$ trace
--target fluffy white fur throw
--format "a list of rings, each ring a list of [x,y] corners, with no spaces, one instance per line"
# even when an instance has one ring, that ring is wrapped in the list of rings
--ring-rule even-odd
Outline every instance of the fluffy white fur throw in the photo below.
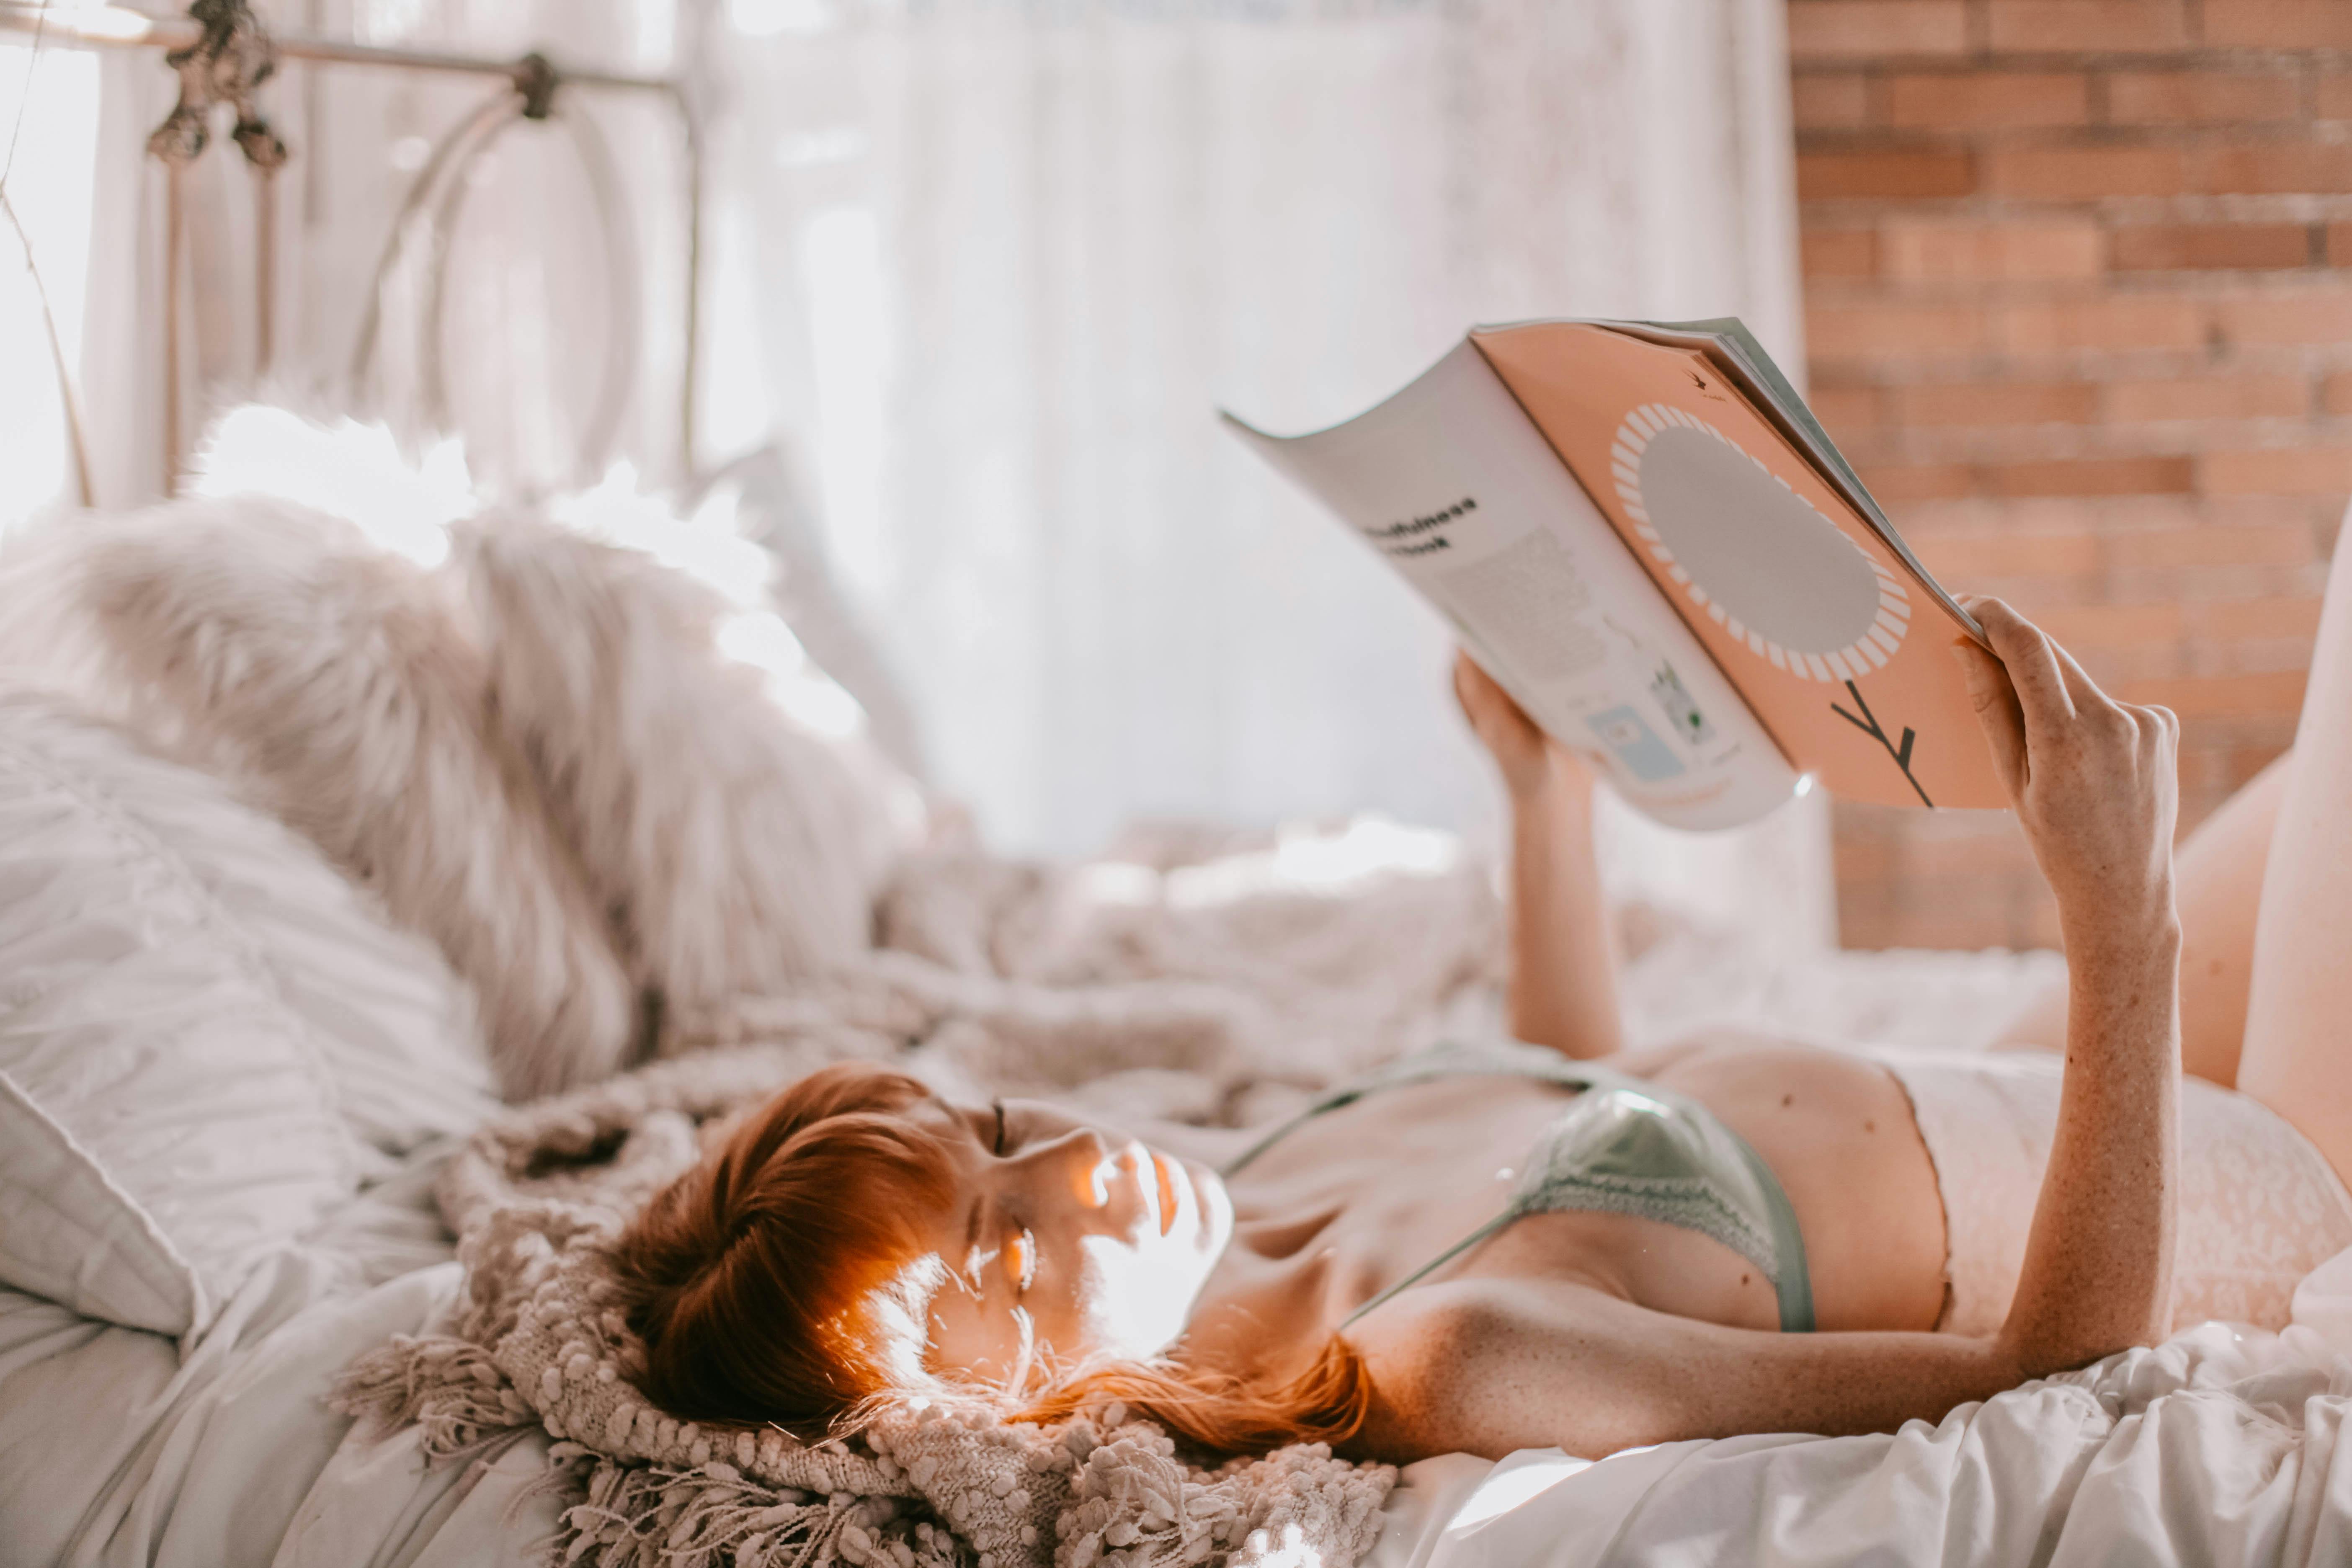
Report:
[[[638,1006],[569,840],[556,831],[520,757],[494,742],[486,721],[494,701],[481,649],[465,632],[451,584],[374,547],[351,525],[276,502],[191,501],[126,516],[74,517],[13,546],[0,574],[0,601],[12,608],[0,633],[0,667],[68,689],[87,709],[125,723],[164,750],[217,773],[308,837],[404,923],[435,939],[477,991],[499,1081],[511,1097],[601,1078],[627,1058]]]
[[[1433,1037],[1494,973],[1499,913],[1482,877],[1433,838],[1370,826],[1244,847],[1213,838],[1136,840],[1077,872],[1007,863],[965,848],[905,852],[904,778],[796,720],[719,646],[730,606],[678,572],[533,517],[509,514],[459,526],[445,563],[424,568],[338,520],[257,498],[184,502],[115,518],[75,518],[14,547],[0,567],[0,662],[225,775],[310,837],[404,923],[435,939],[479,993],[492,1059],[510,1099],[597,1080],[636,1056],[850,1022],[924,1045],[934,1072],[1007,1089],[1070,1088],[1132,1069],[1171,1111],[1230,1115],[1253,1084],[1319,1084]]]

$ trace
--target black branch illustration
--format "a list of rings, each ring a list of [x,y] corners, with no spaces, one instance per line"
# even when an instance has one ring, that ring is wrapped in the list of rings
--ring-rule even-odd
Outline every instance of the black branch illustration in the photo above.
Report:
[[[1911,772],[1910,763],[1916,735],[1909,726],[1903,729],[1899,744],[1890,739],[1861,695],[1854,681],[1849,679],[1843,683],[1860,713],[1860,717],[1832,701],[1831,707],[1834,712],[1874,739],[1886,750],[1925,805],[1933,806],[1932,801]]]

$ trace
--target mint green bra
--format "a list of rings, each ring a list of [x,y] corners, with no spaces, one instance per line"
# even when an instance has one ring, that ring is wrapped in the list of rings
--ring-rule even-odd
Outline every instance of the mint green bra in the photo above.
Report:
[[[1448,1045],[1391,1063],[1364,1079],[1324,1095],[1297,1116],[1276,1127],[1223,1168],[1227,1176],[1242,1169],[1305,1122],[1380,1090],[1462,1076],[1512,1076],[1534,1079],[1580,1090],[1546,1131],[1505,1209],[1492,1220],[1359,1309],[1349,1323],[1527,1214],[1594,1210],[1660,1220],[1711,1237],[1754,1263],[1776,1289],[1782,1331],[1812,1331],[1815,1321],[1803,1242],[1793,1209],[1776,1176],[1751,1147],[1696,1100],[1628,1075],[1517,1041],[1478,1046]]]

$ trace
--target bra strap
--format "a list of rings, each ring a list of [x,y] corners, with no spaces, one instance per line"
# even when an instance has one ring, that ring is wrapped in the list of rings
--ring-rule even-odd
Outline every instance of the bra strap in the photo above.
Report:
[[[1513,1205],[1454,1246],[1362,1305],[1346,1318],[1340,1326],[1344,1329],[1401,1292],[1420,1281],[1475,1246],[1494,1235],[1520,1215],[1517,1205]]]

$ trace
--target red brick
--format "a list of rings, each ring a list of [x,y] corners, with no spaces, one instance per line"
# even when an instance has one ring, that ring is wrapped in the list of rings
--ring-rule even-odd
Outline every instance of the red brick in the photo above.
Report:
[[[1939,578],[2055,577],[2092,573],[2101,565],[2099,535],[2085,531],[2042,532],[1943,533],[1912,542],[1922,559]]]
[[[2158,51],[2180,47],[2189,41],[2183,0],[1993,0],[1989,7],[1990,37],[1993,49],[2010,52],[2054,52],[2085,50],[2130,52]]]
[[[2314,553],[2310,530],[2289,524],[2165,527],[2114,531],[2104,537],[2110,563],[2124,567],[2294,566],[2308,562]]]
[[[1990,194],[2034,199],[2089,200],[2114,196],[2178,195],[2187,187],[2188,171],[2183,151],[2170,146],[2083,146],[2077,147],[1996,150],[1987,153],[1981,184]],[[2237,173],[2235,166],[2213,170],[2216,178]]]
[[[1811,302],[1807,309],[1808,348],[1816,361],[1845,360],[1882,363],[1975,353],[1983,343],[1986,324],[1981,311],[1971,306],[1928,306]]]
[[[2168,706],[2186,720],[2204,717],[2291,716],[2300,712],[2307,676],[2301,671],[2222,677],[2163,679],[2124,683],[2117,693],[2125,701]]]
[[[1888,278],[1907,281],[2047,281],[2095,278],[2102,272],[2102,236],[2095,221],[2085,218],[1988,225],[1900,220],[1885,225],[1882,232],[1882,268]]]
[[[1792,119],[1797,131],[1859,129],[1873,121],[1871,84],[1866,77],[1858,73],[1820,74],[1807,73],[1795,77],[1792,82]]]
[[[2336,289],[2326,291],[2273,292],[2222,300],[2215,303],[2216,321],[2223,340],[2235,344],[2274,344],[2330,343],[2352,342],[2352,289]]]
[[[1801,269],[1807,279],[1867,278],[1876,274],[1878,264],[1878,237],[1874,230],[1868,228],[1806,230],[1801,237]]]
[[[1935,464],[1895,467],[1865,466],[1859,469],[1865,489],[1885,507],[1916,501],[1956,499],[1970,494],[1976,479],[1971,469],[1961,464]]]
[[[2307,412],[2310,390],[2303,378],[2288,376],[2205,377],[2110,383],[2106,386],[2108,417],[2117,423],[2226,420],[2296,417]]]
[[[2028,461],[1987,468],[1988,489],[2000,495],[2135,495],[2188,491],[2192,489],[2197,470],[2192,458],[2172,457],[2135,457]]]
[[[2318,118],[2331,120],[2352,119],[2352,75],[2323,76],[2317,83],[2316,107]]]
[[[2163,602],[2148,604],[2041,606],[2034,613],[2035,623],[2069,648],[2132,647],[2176,641],[2182,633],[2183,611],[2178,603]]]
[[[2295,76],[2278,72],[2231,72],[2213,70],[2116,74],[2107,83],[2107,121],[2118,124],[2246,123],[2291,120],[2298,116],[2298,84]]]
[[[2056,423],[2084,424],[2096,419],[2098,387],[2087,381],[2036,384],[1979,383],[1911,385],[1894,390],[1900,425],[1917,426],[1974,426]]]
[[[2352,414],[2352,371],[2338,371],[2327,376],[2322,388],[2322,405],[2324,412],[2332,415]]]
[[[1958,74],[1895,76],[1888,85],[1888,122],[1906,129],[1997,129],[2073,126],[2088,121],[2088,79],[2081,73],[1969,73]]]
[[[1968,47],[1965,6],[1961,0],[1793,0],[1787,10],[1790,55],[1797,61],[1874,59],[1892,55],[1961,55]]]
[[[2305,639],[2315,636],[2324,600],[2315,595],[2208,601],[2189,607],[2189,624],[2197,637],[2222,640],[2278,637]]]
[[[2075,350],[2157,350],[2199,348],[2204,341],[2206,311],[2202,303],[2192,299],[2156,295],[2117,295],[2070,300],[2040,301],[2005,306],[1997,310],[1992,322],[1994,342],[2004,353],[2030,355]]]
[[[1810,392],[1807,401],[1818,421],[1833,433],[1863,431],[1879,424],[1879,392],[1868,386],[1844,387],[1815,387]]]
[[[2340,0],[2203,0],[2203,40],[2210,47],[2285,48],[2352,48],[2352,6]]]
[[[2230,148],[2192,149],[2186,156],[2186,179],[2189,189],[2210,194],[2262,194],[2334,193],[2352,191],[2352,145],[2310,142],[2285,142]]]
[[[1800,200],[1868,199],[1921,199],[1966,195],[1977,189],[1978,178],[1973,156],[1963,151],[1801,153],[1796,160]]]
[[[2327,264],[2336,267],[2352,267],[2352,223],[2336,222],[2329,225],[2326,231],[2326,247]]]
[[[2258,269],[2301,268],[2310,264],[2311,230],[2308,225],[2289,223],[2137,224],[2116,227],[2113,236],[2113,265],[2120,270]]]
[[[2221,495],[2243,494],[2331,496],[2352,492],[2352,447],[2207,453],[2199,460],[2200,487],[2206,493]]]

